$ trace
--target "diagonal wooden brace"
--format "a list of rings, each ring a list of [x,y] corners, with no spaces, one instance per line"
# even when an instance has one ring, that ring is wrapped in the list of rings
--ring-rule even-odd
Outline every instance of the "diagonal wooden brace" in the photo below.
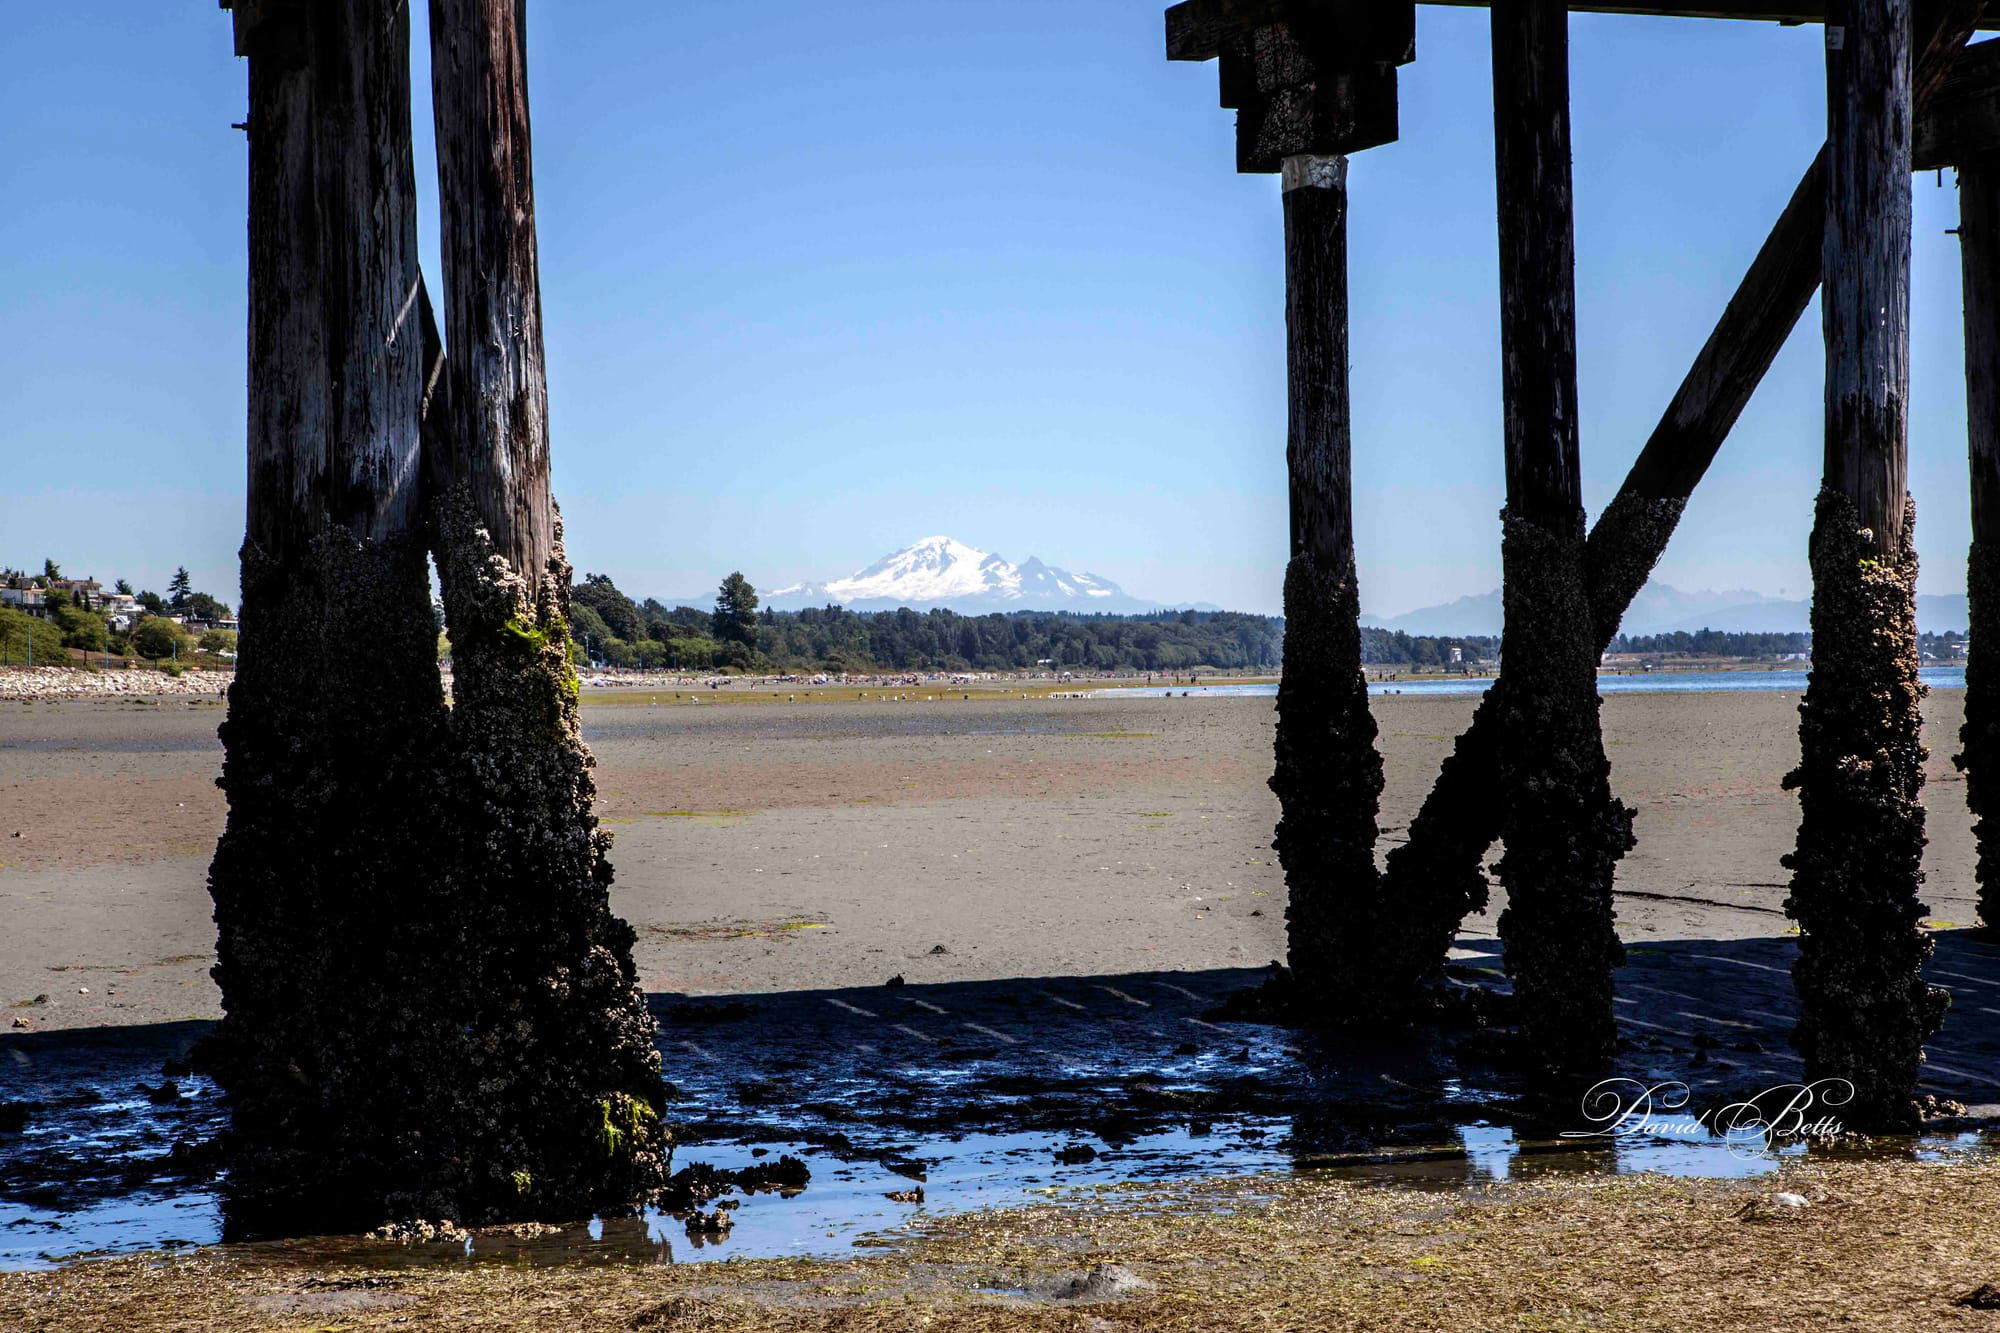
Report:
[[[1599,651],[1614,637],[1624,613],[1663,553],[1687,501],[1819,285],[1825,170],[1816,156],[1614,498],[1590,531],[1585,561]],[[1383,946],[1394,959],[1385,988],[1385,1002],[1398,1006],[1440,973],[1463,917],[1484,907],[1488,894],[1481,862],[1499,834],[1499,812],[1490,798],[1496,773],[1498,725],[1507,686],[1504,667],[1455,745],[1409,831],[1408,841],[1389,852],[1384,880],[1385,918],[1402,921],[1406,927]],[[1982,20],[1983,0],[1946,0],[1921,14],[1914,92],[1920,120],[1952,72],[1959,51]]]

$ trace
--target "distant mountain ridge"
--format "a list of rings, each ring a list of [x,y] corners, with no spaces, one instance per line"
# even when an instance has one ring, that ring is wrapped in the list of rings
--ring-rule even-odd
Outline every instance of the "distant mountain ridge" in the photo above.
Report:
[[[970,614],[1021,610],[1132,613],[1164,609],[1162,604],[1133,597],[1107,578],[1089,573],[1075,574],[1032,557],[1018,565],[947,536],[931,536],[885,556],[852,575],[824,582],[796,584],[767,593],[763,604],[775,610],[794,610],[836,603],[855,611],[944,608]]]
[[[1810,601],[1775,598],[1747,590],[1689,592],[1649,581],[1637,596],[1619,628],[1626,635],[1651,635],[1707,628],[1727,632],[1794,633],[1810,630]],[[1496,636],[1501,633],[1503,617],[1500,592],[1496,591],[1390,617],[1361,616],[1362,624],[1419,635]],[[1967,596],[1923,594],[1916,599],[1919,629],[1930,632],[1963,631],[1969,623]]]

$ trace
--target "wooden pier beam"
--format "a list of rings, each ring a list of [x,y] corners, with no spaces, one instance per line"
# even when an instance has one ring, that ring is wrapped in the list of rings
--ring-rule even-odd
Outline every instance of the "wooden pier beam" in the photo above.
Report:
[[[1975,818],[1980,917],[1987,932],[2000,932],[2000,145],[1961,161],[1958,168],[1972,535],[1968,566],[1970,652],[1966,675],[1965,716],[1960,735],[1962,750],[1954,761],[1966,778],[1968,804]]]
[[[1290,552],[1285,581],[1286,667],[1279,689],[1274,775],[1269,781],[1282,806],[1275,842],[1288,882],[1288,956],[1301,1018],[1336,1022],[1375,1007],[1366,993],[1375,970],[1378,892],[1374,853],[1383,770],[1362,667],[1352,514],[1346,232],[1346,157],[1297,155],[1284,159],[1282,174],[1287,286]]]
[[[225,1016],[203,1057],[231,1096],[229,1232],[376,1224],[422,1194],[442,1145],[429,1054],[439,1018],[424,1001],[437,940],[426,915],[434,763],[444,726],[418,474],[423,352],[410,312],[419,284],[406,7],[394,0],[260,0],[253,25],[236,15],[249,81],[247,529],[241,554],[243,644],[221,733],[228,817],[208,875],[218,933],[217,981]]]
[[[1912,127],[1910,0],[1853,0],[1827,29],[1828,132],[1822,304],[1826,356],[1824,473],[1812,536],[1814,662],[1801,711],[1801,764],[1785,781],[1799,792],[1802,815],[1786,908],[1802,931],[1793,975],[1802,1014],[1795,1035],[1808,1078],[1851,1082],[1854,1099],[1838,1113],[1847,1127],[1869,1131],[1910,1130],[1919,1123],[1915,1092],[1924,1041],[1940,1022],[1946,997],[1925,987],[1921,967],[1931,948],[1919,925],[1926,908],[1917,897],[1924,840],[1915,591],[1914,512],[1906,488]]]
[[[579,734],[577,677],[569,659],[568,614],[572,577],[552,496],[526,61],[525,7],[516,0],[432,0],[430,30],[442,235],[446,363],[425,457],[436,557],[455,665],[444,837],[453,873],[444,891],[464,908],[457,921],[470,943],[454,994],[479,1016],[469,1040],[451,1054],[464,1062],[463,1085],[480,1089],[467,1137],[466,1207],[477,1217],[581,1215],[630,1205],[663,1180],[667,1144],[654,1024],[635,976],[632,929],[609,911],[609,840],[592,813],[591,758]]]
[[[1497,793],[1506,851],[1498,869],[1510,899],[1499,925],[1529,1050],[1542,1063],[1571,1071],[1594,1067],[1612,1055],[1616,1042],[1611,973],[1623,958],[1613,924],[1612,881],[1616,861],[1631,845],[1630,812],[1611,796],[1599,727],[1596,638],[1587,595],[1577,416],[1573,231],[1568,91],[1568,13],[1562,0],[1494,0],[1492,15],[1507,495],[1503,539],[1504,658],[1512,681],[1500,714]]]
[[[1414,55],[1414,5],[1408,0],[1348,6],[1317,0],[1188,0],[1166,12],[1168,58],[1218,61],[1222,105],[1236,109],[1238,171],[1281,173],[1287,274],[1290,550],[1285,581],[1286,669],[1280,689],[1272,787],[1282,806],[1274,843],[1286,876],[1290,1001],[1300,1021],[1331,1025],[1378,1013],[1382,962],[1379,879],[1374,857],[1382,767],[1362,669],[1351,499],[1351,426],[1348,373],[1347,156],[1397,137],[1396,69]]]
[[[1593,622],[1600,655],[1616,634],[1623,614],[1657,565],[1693,492],[1810,301],[1820,279],[1825,183],[1823,151],[1809,166],[1615,496],[1591,529],[1585,552]],[[1440,978],[1448,950],[1465,916],[1485,908],[1489,892],[1481,862],[1500,834],[1500,812],[1489,797],[1497,772],[1498,723],[1511,673],[1504,668],[1454,747],[1410,827],[1408,840],[1387,855],[1384,894],[1404,928],[1385,943],[1392,952],[1382,996],[1395,1010],[1409,1007],[1422,990]],[[1982,0],[1948,0],[1932,7],[1915,73],[1915,101],[1919,111],[1945,97],[1965,43],[1982,19]]]

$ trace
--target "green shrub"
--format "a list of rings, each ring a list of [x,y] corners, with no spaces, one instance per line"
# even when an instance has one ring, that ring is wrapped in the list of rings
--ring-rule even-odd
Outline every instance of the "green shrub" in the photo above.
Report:
[[[188,650],[192,640],[186,629],[178,623],[162,617],[146,617],[139,622],[132,634],[133,647],[141,656],[154,660],[171,657]]]

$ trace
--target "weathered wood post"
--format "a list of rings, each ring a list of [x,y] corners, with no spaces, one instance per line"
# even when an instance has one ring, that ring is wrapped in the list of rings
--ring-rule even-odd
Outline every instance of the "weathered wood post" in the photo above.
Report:
[[[1625,612],[1662,555],[1692,494],[1802,314],[1819,282],[1824,218],[1825,167],[1821,154],[1806,171],[1613,499],[1592,526],[1584,553],[1598,652],[1609,647]],[[1489,898],[1481,861],[1500,834],[1501,808],[1489,798],[1498,767],[1499,723],[1511,674],[1504,669],[1443,765],[1437,780],[1410,826],[1407,841],[1388,852],[1383,897],[1395,905],[1401,929],[1383,942],[1396,955],[1385,969],[1384,1001],[1405,1006],[1441,975],[1448,950],[1465,916],[1484,908]],[[1978,0],[1951,0],[1938,5],[1917,64],[1916,99],[1919,110],[1939,95],[1983,9]]]
[[[1568,96],[1567,7],[1563,0],[1494,0],[1491,11],[1499,226],[1507,503],[1503,519],[1503,658],[1511,679],[1500,718],[1498,799],[1506,851],[1498,869],[1510,899],[1499,926],[1529,1048],[1537,1059],[1560,1068],[1585,1069],[1607,1059],[1616,1045],[1611,973],[1623,957],[1613,924],[1612,883],[1616,860],[1631,846],[1630,812],[1611,796],[1599,727],[1596,642],[1585,575],[1576,389],[1573,230]]]
[[[655,1030],[632,962],[633,931],[609,910],[608,838],[591,813],[594,788],[578,722],[578,680],[570,661],[567,623],[571,578],[550,486],[547,405],[532,173],[524,7],[516,0],[432,0],[431,49],[443,239],[446,369],[426,446],[434,540],[455,664],[447,843],[468,946],[454,996],[478,1017],[455,1056],[477,1094],[466,1194],[481,1215],[574,1213],[629,1203],[662,1180],[666,1144]]]
[[[1958,169],[1972,537],[1967,570],[1970,654],[1966,673],[1965,714],[1957,765],[1964,773],[1978,851],[1979,915],[1987,932],[2000,932],[2000,151],[1989,149],[1960,161]]]
[[[1373,1010],[1381,925],[1375,846],[1382,767],[1362,667],[1351,497],[1345,155],[1396,138],[1396,68],[1413,56],[1414,9],[1394,2],[1367,12],[1295,0],[1194,0],[1167,11],[1169,59],[1220,58],[1222,103],[1238,109],[1238,170],[1281,173],[1287,282],[1289,559],[1284,588],[1286,643],[1271,786],[1282,806],[1274,843],[1286,872],[1288,951],[1298,1017],[1313,1022],[1341,1022]]]
[[[427,908],[433,776],[443,723],[418,479],[422,346],[411,312],[419,283],[405,7],[392,0],[241,4],[234,14],[238,53],[249,57],[249,285],[247,530],[241,554],[243,642],[222,733],[228,820],[209,874],[219,938],[215,971],[226,1014],[207,1053],[232,1100],[232,1221],[237,1231],[284,1225],[291,1209],[319,1224],[375,1224],[427,1176],[408,1146],[435,1107],[427,1068],[435,1019],[423,1001],[434,937]]]
[[[2000,931],[2000,671],[1994,657],[2000,643],[2000,43],[1985,43],[1963,54],[1930,114],[1919,114],[1913,155],[1918,169],[1956,165],[1959,189],[1972,538],[1968,561],[1970,651],[1960,752],[1954,762],[1965,773],[1968,804],[1975,818],[1980,919],[1988,933]]]
[[[1273,788],[1283,812],[1274,838],[1288,883],[1288,954],[1304,1017],[1344,1019],[1365,1008],[1375,936],[1380,929],[1375,848],[1382,769],[1362,665],[1352,516],[1346,248],[1347,158],[1302,154],[1284,158],[1281,174],[1286,247],[1289,413],[1287,454],[1291,552],[1285,578],[1286,664],[1279,690]]]
[[[1812,536],[1814,662],[1801,712],[1801,765],[1786,780],[1800,795],[1802,813],[1787,911],[1801,926],[1800,954],[1793,971],[1802,1014],[1795,1035],[1809,1079],[1839,1078],[1854,1084],[1853,1102],[1839,1114],[1851,1129],[1913,1129],[1918,1119],[1914,1096],[1923,1043],[1941,1020],[1944,996],[1927,990],[1920,972],[1930,944],[1919,927],[1923,824],[1918,659],[1915,639],[1913,513],[1906,486],[1912,131],[1910,0],[1835,3],[1827,25],[1828,143],[1822,303],[1826,359],[1824,476]]]

